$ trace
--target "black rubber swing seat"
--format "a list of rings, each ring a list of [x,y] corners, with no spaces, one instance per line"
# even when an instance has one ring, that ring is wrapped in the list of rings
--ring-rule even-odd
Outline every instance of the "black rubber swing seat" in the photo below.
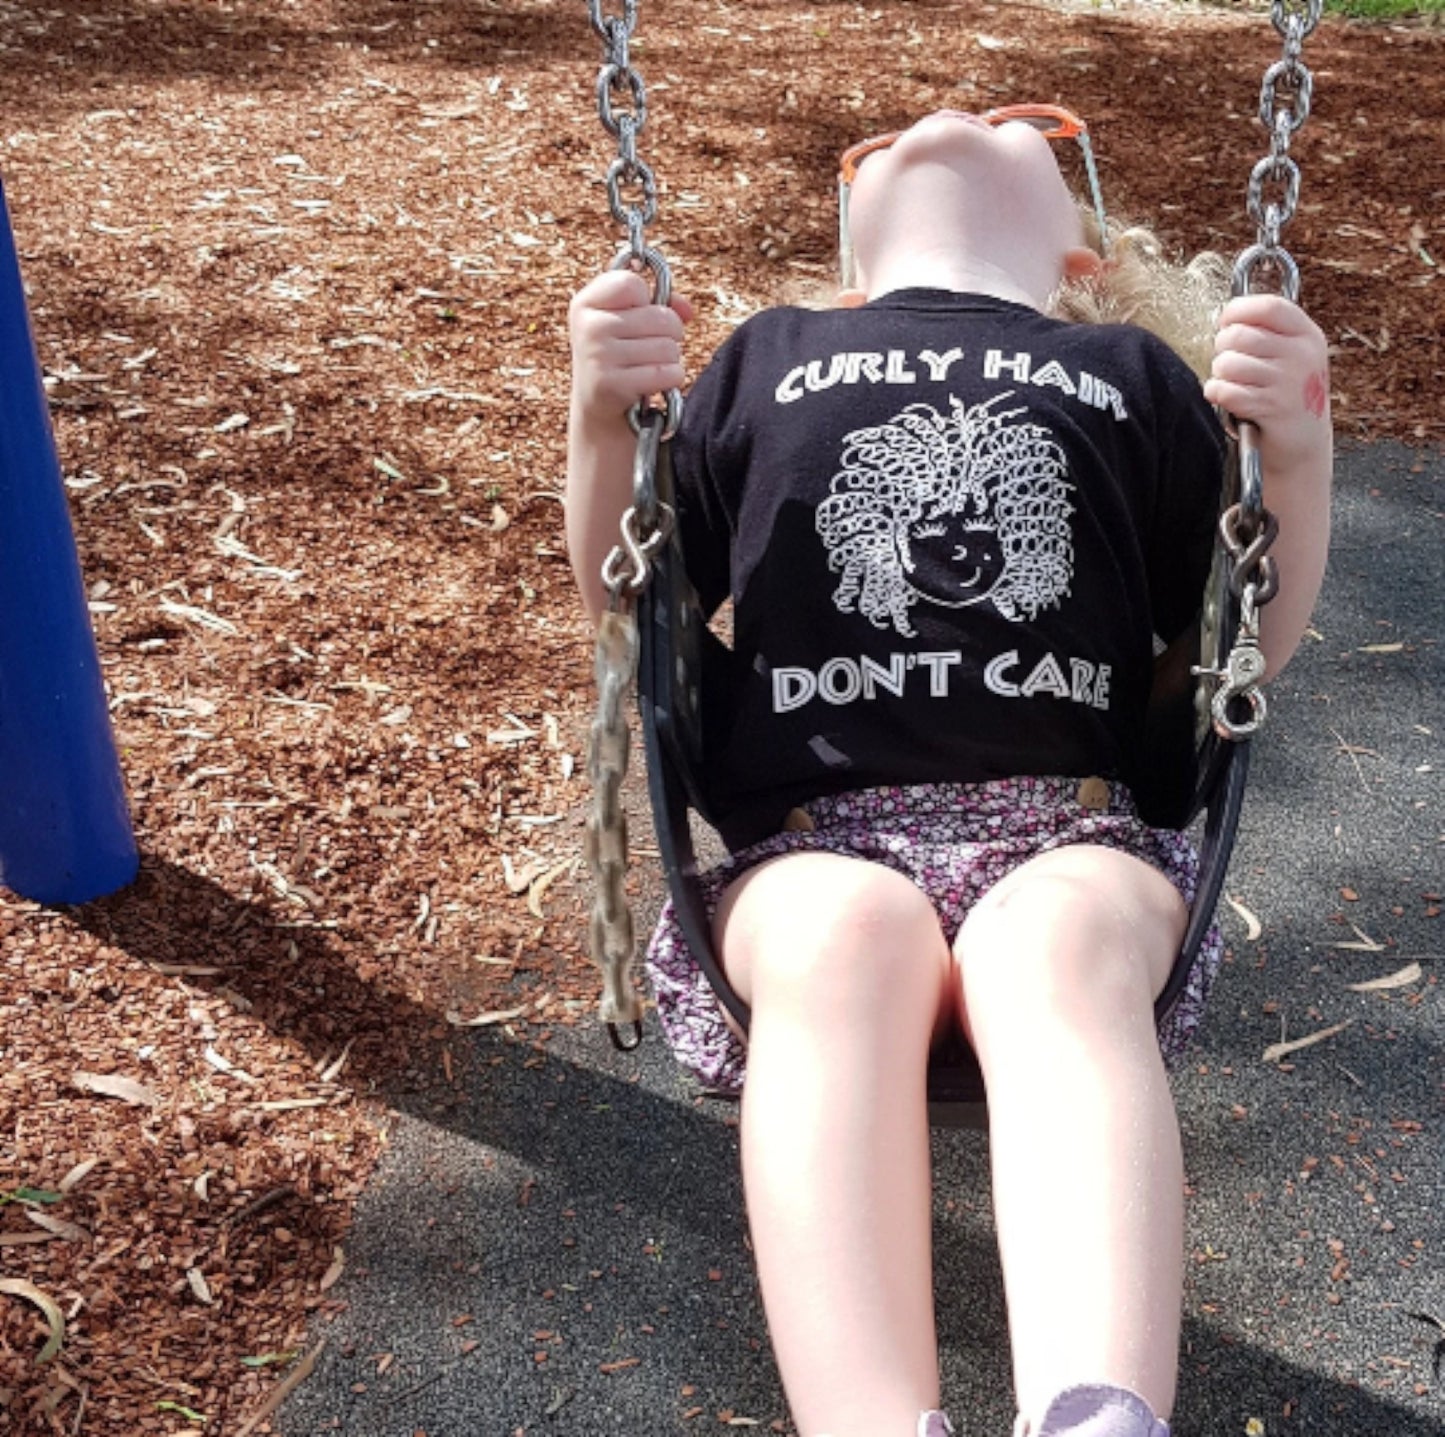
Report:
[[[720,830],[729,847],[738,846],[711,814],[701,777],[706,773],[702,695],[726,665],[728,650],[707,626],[675,536],[652,557],[652,577],[638,605],[640,651],[637,689],[645,747],[650,801],[661,858],[679,926],[720,1002],[746,1032],[749,1010],[729,984],[716,955],[700,884],[691,815]],[[1135,785],[1135,799],[1146,822],[1182,829],[1203,813],[1199,878],[1179,954],[1155,1006],[1158,1019],[1169,1013],[1183,992],[1221,894],[1238,823],[1248,771],[1249,739],[1221,739],[1208,722],[1207,691],[1201,688],[1191,666],[1221,667],[1239,626],[1238,606],[1228,586],[1226,557],[1220,549],[1203,598],[1199,636],[1191,632],[1158,657],[1147,725],[1145,783]],[[969,1046],[960,1038],[931,1059],[928,1081],[930,1120],[936,1126],[981,1128],[987,1126],[984,1077]],[[672,478],[666,444],[659,452],[656,487],[663,503],[672,502]],[[1231,462],[1224,477],[1222,509],[1237,494],[1237,467]]]

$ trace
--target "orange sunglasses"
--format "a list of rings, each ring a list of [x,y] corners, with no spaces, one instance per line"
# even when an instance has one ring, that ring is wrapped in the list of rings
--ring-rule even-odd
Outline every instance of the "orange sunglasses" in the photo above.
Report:
[[[1107,249],[1106,215],[1087,126],[1083,120],[1061,107],[1043,104],[1022,104],[995,108],[978,117],[994,127],[1014,120],[1034,125],[1049,141],[1075,141],[1079,144],[1090,191],[1090,197],[1099,227],[1102,246]],[[839,180],[839,225],[842,284],[846,287],[854,283],[854,257],[848,223],[849,197],[859,166],[869,155],[892,145],[905,131],[895,131],[864,140],[848,148],[840,157]]]

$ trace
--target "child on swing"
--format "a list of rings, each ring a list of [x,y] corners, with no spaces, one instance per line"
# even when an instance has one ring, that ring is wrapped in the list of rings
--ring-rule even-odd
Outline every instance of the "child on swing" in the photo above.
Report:
[[[943,111],[844,157],[857,286],[827,312],[785,307],[757,314],[731,336],[695,384],[672,449],[683,547],[706,611],[733,598],[735,672],[724,742],[706,777],[726,811],[749,816],[758,838],[705,877],[722,965],[753,1015],[746,1043],[709,990],[668,911],[648,954],[662,1022],[678,1057],[711,1086],[744,1086],[740,1142],[750,1228],[779,1369],[801,1437],[942,1437],[953,1430],[941,1409],[932,1292],[930,1166],[925,1077],[930,1050],[961,1029],[987,1079],[994,1201],[1024,1437],[1166,1437],[1175,1388],[1183,1283],[1182,1153],[1165,1069],[1197,1026],[1221,946],[1211,934],[1180,1003],[1157,1029],[1152,1006],[1179,949],[1196,862],[1182,834],[1145,826],[1129,796],[1155,647],[1197,622],[1217,514],[1223,443],[1213,404],[1256,424],[1278,537],[1279,597],[1262,612],[1262,645],[1276,674],[1300,640],[1323,575],[1332,466],[1325,339],[1298,307],[1274,295],[1235,298],[1222,311],[1207,382],[1144,327],[1076,321],[1082,316],[1158,318],[1160,280],[1126,298],[1135,243],[1092,244],[1046,134],[1033,124]],[[599,574],[629,500],[633,439],[624,415],[639,397],[680,385],[685,300],[658,307],[640,275],[619,270],[594,279],[575,298],[566,526],[578,585],[594,618],[607,602]]]

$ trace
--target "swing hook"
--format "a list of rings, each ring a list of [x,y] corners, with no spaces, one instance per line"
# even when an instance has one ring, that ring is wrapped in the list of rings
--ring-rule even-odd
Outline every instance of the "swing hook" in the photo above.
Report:
[[[622,1052],[631,1052],[637,1049],[641,1044],[643,1036],[643,1030],[641,1020],[636,1020],[631,1024],[632,1032],[631,1041],[624,1041],[622,1034],[622,1027],[614,1022],[608,1022],[606,1026],[613,1045],[616,1050]]]
[[[1234,743],[1252,736],[1266,720],[1267,702],[1259,686],[1267,674],[1267,661],[1259,643],[1259,618],[1255,584],[1246,584],[1241,600],[1241,614],[1238,633],[1222,668],[1193,666],[1194,675],[1212,677],[1219,683],[1210,705],[1213,728],[1220,738]],[[1239,700],[1249,707],[1248,717],[1235,718]]]
[[[1216,733],[1226,740],[1237,741],[1251,736],[1265,721],[1267,714],[1267,702],[1263,693],[1257,686],[1264,676],[1266,663],[1258,646],[1240,644],[1229,654],[1224,670],[1202,670],[1223,680],[1211,703],[1211,715]],[[1236,719],[1230,712],[1236,700],[1242,700],[1250,706],[1248,718]]]

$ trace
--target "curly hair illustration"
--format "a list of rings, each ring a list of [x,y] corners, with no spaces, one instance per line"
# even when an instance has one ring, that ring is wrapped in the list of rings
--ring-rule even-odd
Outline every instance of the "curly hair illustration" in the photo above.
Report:
[[[998,408],[1013,397],[1011,391],[969,408],[953,397],[947,416],[926,403],[911,404],[887,423],[848,433],[830,497],[817,507],[816,526],[833,570],[841,574],[833,599],[842,613],[856,610],[880,629],[891,623],[902,636],[916,633],[908,613],[921,599],[953,608],[989,600],[1009,620],[1030,619],[1069,593],[1073,560],[1067,468],[1061,448],[1045,428],[1018,418],[1027,410]]]

